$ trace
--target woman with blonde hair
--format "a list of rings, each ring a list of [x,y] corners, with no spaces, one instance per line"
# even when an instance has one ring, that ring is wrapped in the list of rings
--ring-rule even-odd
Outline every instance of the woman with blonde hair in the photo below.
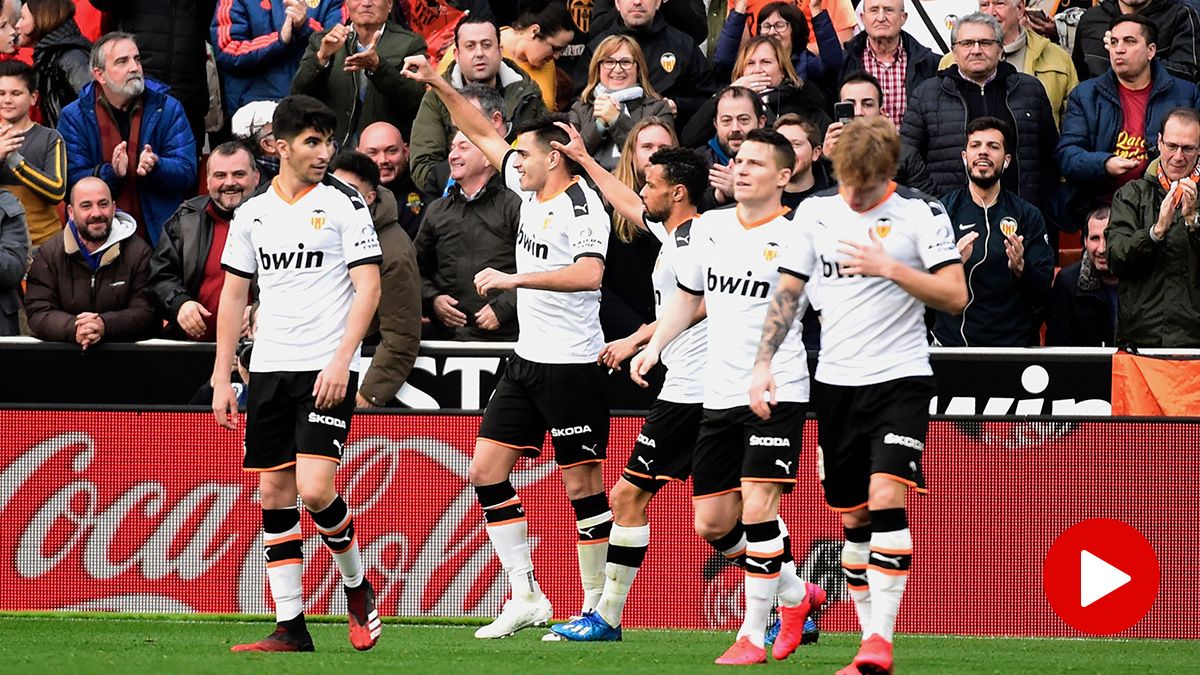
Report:
[[[604,39],[597,47],[590,63],[587,84],[580,97],[569,110],[569,121],[579,130],[587,149],[606,170],[612,171],[616,165],[629,132],[638,121],[646,117],[657,117],[670,126],[674,121],[674,106],[672,102],[661,97],[649,81],[648,68],[642,51],[636,40],[627,35],[613,35]]]
[[[746,88],[758,95],[766,111],[766,126],[770,126],[781,114],[794,113],[814,123],[823,132],[831,121],[826,111],[827,101],[817,87],[804,82],[798,75],[780,41],[773,36],[759,35],[746,40],[739,50],[732,74],[733,80],[731,85]],[[697,111],[681,134],[683,145],[690,147],[696,147],[705,143],[713,135],[713,122],[716,111],[716,95]]]
[[[655,318],[653,289],[650,281],[660,245],[655,237],[642,229],[642,223],[629,221],[618,214],[613,214],[613,235],[610,239],[601,290],[602,294],[600,317],[606,340],[618,339],[629,335],[643,324],[653,322]],[[640,192],[645,182],[645,171],[654,152],[664,147],[679,147],[676,135],[670,123],[659,117],[643,117],[629,129],[614,175],[635,191]]]

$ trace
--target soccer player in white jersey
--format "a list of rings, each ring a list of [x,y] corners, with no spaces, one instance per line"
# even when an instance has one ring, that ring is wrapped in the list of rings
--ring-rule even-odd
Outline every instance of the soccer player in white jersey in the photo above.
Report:
[[[778,514],[781,497],[793,487],[809,393],[807,360],[797,327],[786,359],[780,359],[774,373],[780,384],[777,414],[766,422],[751,413],[746,396],[758,341],[759,326],[774,288],[779,281],[778,260],[794,226],[781,203],[782,192],[789,181],[796,160],[790,142],[774,130],[749,131],[734,160],[734,191],[737,207],[707,211],[693,222],[690,247],[677,258],[674,267],[681,290],[670,299],[647,346],[631,363],[631,375],[640,383],[668,344],[689,326],[703,298],[708,312],[708,343],[703,415],[693,460],[693,489],[696,530],[705,540],[726,542],[733,549],[744,547],[746,611],[736,642],[715,662],[729,666],[765,662],[764,631],[776,593],[780,603],[781,629],[771,648],[775,659],[787,658],[801,642],[804,622],[809,612],[824,602],[824,590],[800,580],[784,544],[786,533]]]
[[[549,143],[570,141],[566,133],[554,124],[566,118],[542,118],[518,127],[516,148],[511,148],[488,120],[421,57],[407,57],[403,74],[426,84],[442,99],[454,123],[501,172],[507,186],[521,197],[521,223],[516,244],[517,274],[507,274],[488,267],[477,274],[474,282],[480,295],[517,288],[518,344],[486,408],[468,475],[485,514],[488,534],[512,585],[512,595],[497,620],[475,632],[476,638],[501,638],[532,625],[544,625],[552,616],[551,605],[534,578],[525,511],[508,477],[520,456],[539,456],[544,436],[549,429],[557,463],[576,518],[580,577],[585,595],[581,615],[594,610],[605,584],[605,564],[612,519],[601,478],[609,431],[609,408],[605,392],[605,371],[596,361],[604,345],[599,319],[600,288],[611,222],[598,195],[573,172],[573,162]]]
[[[940,202],[892,182],[901,148],[898,134],[886,118],[859,118],[847,125],[832,158],[842,187],[810,198],[796,218],[795,240],[778,262],[782,275],[768,311],[754,368],[750,396],[755,413],[767,421],[779,414],[777,365],[781,359],[791,360],[792,327],[804,292],[822,315],[822,339],[813,393],[818,422],[818,468],[828,506],[841,514],[846,538],[842,556],[843,570],[862,629],[863,641],[856,658],[840,675],[893,673],[892,646],[895,622],[911,563],[912,543],[905,510],[906,489],[925,490],[921,466],[930,399],[935,392],[929,360],[924,319],[925,305],[952,314],[960,313],[968,300],[963,270],[948,217]]]
[[[622,639],[621,620],[628,593],[643,562],[649,544],[650,530],[647,508],[658,491],[670,481],[685,481],[691,473],[692,455],[699,426],[703,397],[703,375],[707,329],[702,310],[698,321],[668,345],[663,360],[669,368],[661,392],[650,409],[622,475],[610,493],[614,519],[608,547],[604,591],[594,611],[569,622],[551,627],[554,634],[571,641],[613,641]],[[552,143],[552,147],[566,153],[588,173],[616,211],[632,222],[640,222],[663,244],[652,275],[657,313],[661,313],[664,301],[678,292],[673,265],[676,253],[690,245],[692,220],[697,214],[696,203],[707,188],[708,165],[704,158],[690,149],[664,148],[651,155],[641,196],[595,162],[577,131],[568,124],[559,125],[571,138],[570,144]],[[599,361],[615,370],[650,340],[655,324],[650,322],[628,337],[606,344]]]
[[[381,631],[372,585],[365,578],[353,521],[346,502],[335,491],[334,480],[354,407],[361,342],[379,303],[381,251],[367,206],[357,191],[326,173],[337,118],[328,106],[308,96],[290,96],[278,102],[272,125],[281,160],[280,174],[237,208],[221,259],[226,275],[217,322],[217,347],[213,376],[213,411],[220,426],[235,429],[238,400],[230,383],[230,372],[252,277],[257,276],[260,297],[255,345],[251,358],[243,468],[258,474],[263,520],[263,539],[269,584],[276,609],[277,629],[264,640],[233,647],[233,651],[313,651],[313,644],[304,620],[302,538],[297,500],[298,494],[341,573],[348,605],[350,641],[357,650],[371,649]]]

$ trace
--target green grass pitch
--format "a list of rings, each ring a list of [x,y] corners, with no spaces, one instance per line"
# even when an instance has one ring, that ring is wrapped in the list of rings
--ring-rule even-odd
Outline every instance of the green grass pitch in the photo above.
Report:
[[[37,615],[0,613],[0,669],[5,673],[66,673],[70,675],[134,673],[285,673],[289,675],[347,673],[429,673],[529,675],[536,673],[687,673],[729,671],[711,663],[734,639],[730,632],[629,630],[623,643],[584,644],[540,642],[543,631],[531,628],[505,640],[481,641],[472,638],[473,626],[399,623],[389,620],[379,644],[370,652],[357,654],[349,644],[342,623],[314,622],[310,624],[317,650],[314,654],[230,654],[229,646],[262,638],[273,628],[268,621],[244,617],[222,617],[197,620],[180,617],[151,618],[122,615]],[[901,635],[897,641],[897,673],[1200,673],[1200,641],[1014,639],[946,637]],[[803,647],[786,662],[766,664],[771,671],[832,673],[850,661],[857,646],[856,635],[824,634],[818,644]]]

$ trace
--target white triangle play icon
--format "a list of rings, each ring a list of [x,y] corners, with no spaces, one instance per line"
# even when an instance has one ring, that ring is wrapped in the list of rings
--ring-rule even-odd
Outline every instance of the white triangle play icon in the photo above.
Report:
[[[1132,580],[1131,576],[1109,563],[1086,550],[1080,550],[1080,607],[1087,607],[1128,583]]]

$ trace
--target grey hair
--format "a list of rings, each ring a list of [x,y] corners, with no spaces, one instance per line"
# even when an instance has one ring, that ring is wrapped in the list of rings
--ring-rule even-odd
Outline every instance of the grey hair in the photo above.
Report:
[[[22,4],[22,0],[3,0],[3,9],[0,11],[9,12],[14,16],[19,17]]]
[[[90,54],[90,65],[93,70],[104,70],[106,63],[106,59],[109,46],[114,43],[125,40],[133,41],[136,45],[137,41],[134,35],[130,33],[119,31],[112,31],[98,38],[92,47]]]
[[[504,97],[494,88],[480,83],[471,83],[458,90],[463,97],[476,100],[485,116],[490,119],[495,113],[499,113],[503,121],[507,122]]]
[[[952,44],[957,43],[958,39],[959,28],[965,24],[976,24],[985,25],[993,29],[995,38],[1000,45],[1004,45],[1003,34],[1003,28],[996,18],[989,14],[981,12],[975,12],[962,17],[958,20],[951,29],[950,39]]]

